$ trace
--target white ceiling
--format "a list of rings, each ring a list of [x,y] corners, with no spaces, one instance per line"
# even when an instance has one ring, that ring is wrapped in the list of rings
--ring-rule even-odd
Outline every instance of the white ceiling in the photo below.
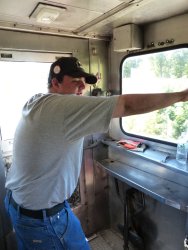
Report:
[[[37,22],[35,16],[30,16],[40,1],[35,0],[0,0],[0,29],[8,29],[25,30],[48,33],[55,33],[73,36],[102,37],[110,36],[112,34],[113,28],[129,23],[133,23],[141,25],[151,21],[159,20],[176,15],[188,12],[188,0],[60,0],[52,1],[44,0],[39,3],[48,4],[60,7],[65,7],[66,11],[62,12],[58,18],[54,22],[47,24]]]

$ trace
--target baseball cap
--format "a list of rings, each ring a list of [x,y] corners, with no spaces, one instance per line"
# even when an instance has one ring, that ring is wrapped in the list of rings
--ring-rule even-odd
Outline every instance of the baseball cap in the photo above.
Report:
[[[50,84],[52,79],[55,78],[59,81],[61,81],[62,77],[65,75],[71,76],[74,77],[85,77],[86,83],[90,84],[94,84],[97,82],[97,78],[95,75],[85,72],[83,68],[82,69],[81,64],[77,58],[73,57],[61,57],[51,65],[48,79],[48,83]]]

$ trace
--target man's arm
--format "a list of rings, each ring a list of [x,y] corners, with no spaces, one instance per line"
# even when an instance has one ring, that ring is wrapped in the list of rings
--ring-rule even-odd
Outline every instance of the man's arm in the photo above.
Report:
[[[128,94],[120,95],[116,106],[113,114],[113,118],[121,117],[138,114],[141,114],[167,107],[177,102],[183,102],[188,101],[188,89],[185,90],[180,92],[168,93],[145,94]]]

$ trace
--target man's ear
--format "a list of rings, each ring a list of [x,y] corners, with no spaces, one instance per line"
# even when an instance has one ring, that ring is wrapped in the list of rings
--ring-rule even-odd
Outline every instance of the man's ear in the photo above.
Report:
[[[56,78],[52,78],[51,83],[52,87],[54,90],[58,90],[59,88],[59,83],[57,79]]]

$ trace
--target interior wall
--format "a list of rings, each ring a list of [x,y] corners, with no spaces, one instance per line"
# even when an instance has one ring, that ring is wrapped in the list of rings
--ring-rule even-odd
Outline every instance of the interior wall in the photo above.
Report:
[[[143,44],[143,49],[135,50],[135,52],[144,51],[163,48],[183,44],[188,44],[188,35],[187,30],[188,14],[181,15],[171,18],[157,22],[152,23],[141,27],[143,34],[140,39],[144,39],[139,43]],[[110,68],[109,72],[110,82],[110,87],[114,93],[120,94],[120,65],[123,58],[129,53],[134,54],[134,50],[125,47],[125,50],[120,52],[114,51],[114,41],[115,40],[111,39],[109,50]],[[124,36],[125,42],[127,38],[130,42],[132,38],[128,37],[128,39],[122,32],[121,36]],[[172,40],[173,38],[173,42],[167,42]],[[160,43],[164,42],[163,45]],[[150,45],[153,43],[153,46]],[[131,32],[129,35],[131,36]]]
[[[146,206],[145,210],[138,219],[140,226],[140,231],[144,238],[146,243],[145,250],[168,250],[183,250],[184,248],[183,242],[185,237],[185,226],[187,214],[181,211],[163,204],[146,195]],[[158,22],[143,26],[143,49],[139,51],[144,51],[182,44],[188,44],[188,35],[186,25],[188,21],[188,16],[186,13],[185,15],[179,16]],[[122,200],[125,188],[132,188],[124,183],[120,183],[120,192],[122,197],[118,196],[115,183],[114,178],[110,177],[110,191],[109,195],[110,201],[110,207],[111,225],[117,229],[117,224],[123,224],[124,212]],[[110,87],[115,94],[120,94],[120,67],[122,59],[129,53],[134,53],[134,51],[127,51],[125,47],[125,52],[115,52],[113,48],[113,38],[110,45],[109,59],[110,57]],[[110,136],[118,140],[125,137],[120,128],[119,119],[113,119],[110,128]],[[172,43],[166,42],[173,39]],[[111,153],[111,157],[113,158],[113,153]],[[114,155],[115,159],[116,155]]]

